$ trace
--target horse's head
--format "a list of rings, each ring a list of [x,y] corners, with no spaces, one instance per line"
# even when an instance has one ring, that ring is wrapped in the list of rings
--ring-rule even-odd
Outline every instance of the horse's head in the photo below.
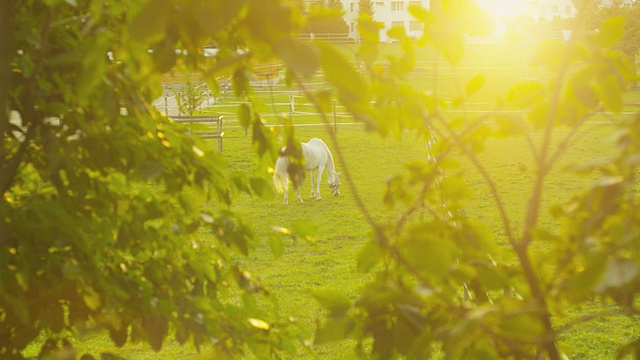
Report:
[[[337,196],[340,195],[339,188],[341,184],[340,179],[340,174],[342,173],[336,173],[335,179],[334,182],[328,184],[332,192],[333,196]]]

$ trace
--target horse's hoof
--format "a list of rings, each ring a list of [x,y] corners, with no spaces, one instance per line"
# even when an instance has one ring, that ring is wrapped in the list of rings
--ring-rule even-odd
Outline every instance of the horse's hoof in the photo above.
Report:
[[[322,199],[319,195],[316,199],[317,201],[318,199],[318,201]]]
[[[305,202],[301,199],[297,201],[299,202],[297,203],[301,203]]]

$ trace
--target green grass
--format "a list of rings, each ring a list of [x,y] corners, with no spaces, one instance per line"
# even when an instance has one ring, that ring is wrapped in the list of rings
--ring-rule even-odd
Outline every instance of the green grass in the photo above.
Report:
[[[335,288],[354,297],[367,278],[355,270],[356,254],[367,238],[369,228],[352,200],[353,190],[344,186],[340,198],[324,197],[321,202],[308,199],[309,183],[301,190],[307,200],[302,204],[281,205],[280,196],[271,201],[246,198],[238,204],[249,211],[244,212],[258,230],[268,233],[271,225],[279,224],[287,226],[298,220],[310,220],[318,226],[315,244],[310,244],[303,241],[291,242],[282,258],[274,259],[265,241],[245,263],[250,270],[259,275],[280,299],[283,309],[313,328],[315,318],[321,315],[319,308],[310,295],[311,290],[324,287]],[[339,169],[347,166],[353,174],[358,192],[376,219],[383,219],[388,216],[381,199],[386,177],[403,171],[402,162],[417,159],[423,160],[424,144],[407,132],[402,140],[384,139],[363,133],[357,126],[339,127],[338,140],[345,153],[345,164],[338,164]],[[495,178],[511,218],[517,226],[523,218],[527,199],[532,186],[530,174],[522,170],[523,166],[532,169],[530,154],[520,138],[510,139],[491,139],[481,157],[482,163]],[[618,316],[594,321],[577,327],[566,334],[560,346],[572,359],[612,359],[615,347],[640,335],[637,321]],[[571,195],[587,186],[589,179],[577,181],[562,170],[565,165],[607,156],[612,149],[602,144],[612,129],[601,125],[592,125],[587,128],[583,135],[552,175],[545,189],[545,208],[541,224],[553,228],[557,225],[546,210],[551,204],[567,200]],[[486,185],[477,173],[468,168],[469,181],[476,194],[466,210],[469,216],[482,222],[499,234],[501,227]],[[341,343],[319,349],[323,359],[353,358],[352,344]],[[560,324],[581,314],[611,307],[598,301],[573,309],[564,309],[564,314],[556,319]],[[301,140],[314,136],[326,137],[322,130],[301,128],[297,133]],[[230,147],[243,142],[248,145],[242,137],[228,141]],[[558,130],[556,135],[563,136],[564,130]]]
[[[293,195],[290,205],[284,207],[280,194],[268,200],[240,195],[233,207],[254,226],[261,239],[249,257],[240,260],[247,269],[261,280],[278,299],[282,313],[296,318],[311,331],[322,311],[309,292],[319,288],[333,288],[354,297],[369,277],[356,271],[356,254],[369,236],[370,229],[354,200],[354,191],[358,192],[376,220],[383,220],[390,216],[382,201],[386,177],[403,172],[404,162],[425,159],[424,143],[416,140],[412,133],[405,133],[402,139],[386,139],[364,132],[361,125],[338,124],[337,140],[345,158],[337,162],[338,172],[347,167],[352,174],[356,188],[350,188],[344,180],[340,197],[331,197],[325,178],[322,188],[323,201],[309,200],[309,182],[305,183],[302,189],[304,204],[297,204]],[[530,153],[520,138],[489,140],[485,151],[480,157],[482,163],[495,178],[511,218],[521,225],[528,195],[533,184],[530,171],[533,167]],[[575,328],[562,338],[561,348],[573,359],[607,359],[613,357],[613,349],[622,343],[640,335],[638,321],[615,317],[593,321]],[[233,170],[251,173],[254,167],[251,138],[231,120],[225,127],[224,152]],[[500,242],[501,227],[486,185],[478,173],[469,167],[467,178],[475,194],[466,209],[469,216],[483,222],[496,233]],[[601,125],[590,126],[568,154],[562,165],[604,157],[612,150],[601,141],[610,135],[611,129]],[[146,345],[129,345],[115,352],[120,356],[133,359],[205,359],[211,356],[206,346],[199,355],[193,348],[168,341],[161,352],[155,353]],[[268,239],[274,225],[290,226],[297,221],[311,221],[317,228],[313,243],[302,240],[287,240],[284,256],[277,258],[273,256],[269,247]],[[568,176],[558,167],[551,177],[545,191],[545,206],[565,199],[587,184],[588,179],[578,182]],[[465,60],[492,61],[519,61],[530,53],[531,49],[502,47],[489,49],[472,47]],[[511,84],[522,79],[524,75],[520,72],[492,77],[489,71],[487,88],[479,97],[484,101],[492,101]],[[343,342],[321,346],[316,350],[322,359],[353,359],[353,343]],[[112,346],[106,334],[94,334],[75,340],[81,349],[95,353],[110,350]],[[565,309],[563,317],[556,320],[562,323],[583,313],[611,306],[595,301],[577,308]],[[296,136],[304,142],[313,136],[328,139],[326,127],[308,126],[296,128]],[[317,123],[319,118],[312,116],[295,116],[296,123]],[[450,91],[464,84],[459,76],[451,76]],[[542,219],[544,226],[555,227],[555,221],[547,213]],[[269,101],[287,101],[286,97],[265,98],[265,109],[271,108]],[[433,59],[433,54],[426,52],[419,56],[426,61]],[[228,104],[229,108],[224,110],[232,117],[235,112],[234,104]],[[383,51],[398,53],[392,44]],[[414,80],[418,86],[422,80],[428,85],[428,77]],[[287,108],[278,108],[277,112],[287,113]],[[267,119],[268,123],[275,124],[277,120]],[[335,144],[328,141],[330,148],[335,149]],[[558,130],[558,136],[565,130]]]
[[[356,254],[367,238],[369,229],[353,200],[353,190],[344,184],[339,197],[331,197],[323,182],[323,201],[309,200],[309,182],[301,190],[306,201],[302,204],[292,203],[285,207],[280,196],[265,200],[243,195],[238,198],[235,206],[253,225],[262,238],[251,255],[241,260],[244,266],[261,280],[279,300],[279,305],[283,313],[296,318],[312,331],[316,318],[321,317],[322,311],[309,293],[317,288],[335,288],[354,297],[369,277],[356,271]],[[339,127],[338,140],[345,154],[345,163],[338,163],[338,170],[348,167],[353,175],[359,193],[377,220],[389,217],[381,198],[387,176],[403,172],[403,161],[424,158],[424,145],[407,132],[402,140],[380,138],[363,132],[359,125]],[[493,139],[488,142],[487,150],[481,155],[483,163],[497,179],[497,184],[513,219],[522,219],[527,194],[531,185],[530,177],[522,172],[520,164],[530,164],[529,154],[521,139]],[[565,335],[561,346],[572,358],[589,359],[611,358],[613,349],[621,343],[639,335],[638,326],[626,318],[606,318],[580,326]],[[288,241],[284,255],[275,259],[267,242],[273,225],[289,226],[301,220],[313,222],[318,228],[313,243],[302,240]],[[488,199],[486,187],[477,174],[470,171],[469,181],[476,194],[467,211],[470,217],[476,217],[497,232],[500,226],[492,205]],[[594,126],[581,139],[565,162],[580,161],[607,155],[609,149],[601,147],[601,140],[611,132],[608,127]],[[167,359],[176,357],[199,359],[193,349],[168,342],[161,353],[154,353],[141,345],[125,347],[117,352],[122,356],[139,359]],[[226,138],[224,156],[228,156],[234,170],[252,172],[250,137],[239,134]],[[546,190],[546,199],[562,200],[585,184],[568,181],[566,175],[556,170]],[[322,346],[316,350],[322,359],[340,359],[353,358],[353,343],[346,342]],[[328,138],[323,127],[302,127],[296,130],[300,139],[317,137]],[[608,306],[595,302],[578,308],[566,310],[566,317],[557,320],[563,322],[581,313]],[[89,346],[108,346],[104,338],[96,337],[97,344]],[[554,221],[547,216],[544,221],[549,226]]]

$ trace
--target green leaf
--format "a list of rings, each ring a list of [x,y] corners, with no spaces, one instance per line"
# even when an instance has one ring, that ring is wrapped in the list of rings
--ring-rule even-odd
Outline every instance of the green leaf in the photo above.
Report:
[[[367,64],[373,64],[378,57],[379,51],[379,45],[376,43],[367,42],[363,42],[358,49],[358,60],[364,61]]]
[[[275,258],[278,258],[285,254],[285,250],[284,242],[281,236],[271,236],[270,239],[269,244],[272,254]]]
[[[164,167],[162,163],[157,161],[146,161],[138,164],[138,170],[140,177],[147,180],[156,178],[162,174],[164,170]]]
[[[565,286],[566,291],[565,292],[572,301],[580,301],[590,296],[593,291],[602,281],[607,264],[607,256],[601,254],[587,258],[587,263],[584,269],[578,272],[572,277],[567,280]]]
[[[363,43],[378,44],[380,36],[379,35],[382,28],[382,24],[378,22],[373,21],[370,17],[366,16],[360,16],[358,20],[358,31],[363,41]]]
[[[417,270],[425,274],[440,278],[447,276],[454,259],[453,249],[448,241],[434,234],[433,229],[429,226],[424,225],[412,228],[406,238],[402,240],[401,249],[403,255],[411,266]]]
[[[624,90],[621,83],[619,78],[614,74],[607,74],[598,78],[600,85],[598,89],[599,95],[600,93],[600,98],[607,109],[616,112],[620,112],[623,108],[623,94]]]
[[[404,27],[395,26],[395,27],[390,28],[387,32],[387,34],[390,38],[400,40],[404,39],[406,36],[406,32],[404,28]]]
[[[273,199],[274,195],[271,188],[270,184],[266,180],[262,178],[250,178],[249,181],[251,188],[255,194],[259,196],[260,198],[269,200]]]
[[[249,105],[245,103],[243,103],[238,106],[237,110],[237,114],[238,120],[243,128],[245,129],[245,131],[248,129],[251,123],[251,113]]]
[[[572,86],[573,94],[578,101],[586,108],[590,109],[595,108],[598,104],[598,96],[596,92],[589,86],[585,85],[579,85],[575,84],[577,85]]]
[[[110,325],[108,327],[109,334],[111,339],[117,347],[122,347],[126,342],[128,334],[128,327],[118,323],[118,326],[114,326]]]
[[[77,95],[88,97],[103,80],[103,75],[107,68],[107,63],[106,58],[104,55],[108,51],[110,44],[108,38],[102,34],[96,36],[92,36],[91,40],[85,39],[88,50],[82,60],[82,71],[77,86]]]
[[[169,0],[155,0],[153,1],[148,1],[146,5],[141,9],[139,13],[134,16],[130,26],[129,32],[134,40],[142,42],[156,36],[163,35],[174,10],[172,2]]]
[[[505,288],[509,282],[508,275],[503,272],[499,268],[494,266],[491,264],[481,264],[485,266],[476,266],[477,275],[484,289],[489,290],[501,290]]]
[[[166,37],[160,41],[153,46],[152,58],[154,59],[155,68],[159,73],[163,73],[169,71],[175,64],[177,60],[178,56],[175,51],[173,42],[168,38]],[[193,86],[190,82],[186,84],[191,87],[187,88],[187,92],[193,92]]]
[[[298,220],[292,224],[291,229],[294,235],[302,238],[308,241],[313,241],[313,237],[317,231],[317,225],[311,221],[305,220]]]
[[[317,289],[312,291],[313,296],[318,302],[322,307],[330,312],[332,316],[340,315],[345,313],[349,310],[352,305],[351,300],[347,296],[336,290],[330,289]]]
[[[605,47],[609,47],[615,45],[621,39],[624,34],[624,28],[626,21],[625,17],[621,16],[615,16],[606,19],[603,23],[599,29],[596,36],[596,40],[600,46]]]
[[[484,75],[479,74],[475,76],[468,82],[466,86],[466,90],[467,94],[474,94],[478,92],[484,85],[485,81],[486,80]]]
[[[189,6],[184,10],[189,11],[189,20],[193,19],[196,24],[202,29],[204,33],[210,34],[214,34],[228,26],[236,17],[245,4],[247,0],[236,0],[232,1],[191,1]]]
[[[538,341],[545,334],[544,327],[540,320],[540,314],[534,311],[519,310],[521,311],[508,312],[500,318],[500,328],[504,335],[507,338],[519,341],[531,342]]]
[[[500,137],[506,137],[515,136],[519,135],[523,133],[523,125],[520,124],[520,119],[514,116],[503,115],[499,115],[495,118],[497,125],[497,129],[494,133],[495,136]]]
[[[82,297],[84,302],[87,307],[94,311],[99,310],[102,306],[102,300],[100,294],[91,287],[85,287]]]
[[[145,332],[149,343],[153,349],[153,350],[158,351],[162,348],[162,344],[168,332],[168,324],[167,320],[163,317],[159,315],[154,314],[150,314],[143,317],[141,325]]]
[[[358,254],[357,261],[357,268],[359,272],[365,273],[369,272],[381,259],[383,254],[382,250],[378,244],[370,241],[363,246]]]
[[[563,55],[566,51],[566,45],[564,42],[553,40],[545,40],[540,43],[538,51],[535,55],[533,63],[545,66],[548,69],[555,71],[559,69],[562,64],[563,59]]]
[[[297,72],[305,78],[310,78],[320,66],[319,54],[316,48],[308,43],[289,39],[291,40],[281,41],[276,43],[273,48],[274,52],[284,61],[286,65]]]
[[[410,4],[408,8],[409,13],[416,19],[424,23],[428,24],[433,23],[436,19],[435,15],[430,11],[426,9],[421,6],[412,5]]]
[[[334,318],[329,318],[324,326],[318,325],[317,330],[316,328],[314,343],[320,345],[346,339],[355,324],[354,320],[345,316]]]
[[[505,100],[521,108],[525,108],[530,106],[532,104],[541,96],[544,89],[542,84],[536,81],[525,81],[515,85],[506,93]]]
[[[353,102],[363,101],[369,98],[369,88],[368,84],[365,80],[345,57],[345,56],[338,52],[336,48],[328,44],[318,43],[321,53],[321,64],[327,78],[333,85],[337,87],[341,94],[348,98]]]
[[[440,44],[442,51],[444,55],[451,64],[456,65],[460,63],[464,54],[464,50],[466,41],[465,36],[463,32],[455,29],[450,29],[445,33],[441,35],[447,38],[447,40]]]
[[[440,184],[440,188],[446,199],[452,199],[459,200],[468,199],[473,196],[473,192],[469,186],[462,178],[450,176],[443,179]]]

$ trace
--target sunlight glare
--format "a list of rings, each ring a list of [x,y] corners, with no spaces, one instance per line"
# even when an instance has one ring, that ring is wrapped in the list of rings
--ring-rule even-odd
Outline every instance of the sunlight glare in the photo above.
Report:
[[[483,8],[491,15],[499,19],[502,19],[524,14],[527,12],[526,4],[527,0],[479,0],[478,4]]]

